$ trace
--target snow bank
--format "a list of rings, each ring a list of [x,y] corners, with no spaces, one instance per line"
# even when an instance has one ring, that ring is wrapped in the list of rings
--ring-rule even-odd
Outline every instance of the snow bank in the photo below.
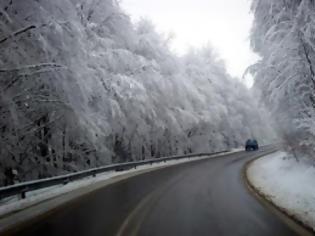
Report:
[[[277,152],[277,153],[269,155],[252,163],[247,172],[249,180],[258,190],[265,194],[266,197],[278,206],[286,210],[290,215],[294,215],[298,219],[315,230],[315,190],[314,186],[315,172],[315,167],[302,162],[298,162],[293,158],[289,158],[289,154],[282,152]]]

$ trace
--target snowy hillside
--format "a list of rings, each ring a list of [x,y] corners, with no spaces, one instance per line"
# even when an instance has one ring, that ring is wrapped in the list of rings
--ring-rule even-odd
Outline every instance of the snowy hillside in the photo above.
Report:
[[[254,136],[263,141],[270,136],[271,130],[265,123],[267,115],[258,108],[255,100],[243,85],[228,75],[222,62],[214,54],[211,48],[195,49],[183,57],[173,56],[168,47],[168,40],[159,35],[149,21],[143,20],[134,26],[115,0],[25,0],[21,1],[1,0],[0,5],[0,160],[0,185],[5,183],[7,168],[17,169],[20,181],[46,177],[93,167],[110,163],[193,152],[213,151],[240,146],[249,137]]]

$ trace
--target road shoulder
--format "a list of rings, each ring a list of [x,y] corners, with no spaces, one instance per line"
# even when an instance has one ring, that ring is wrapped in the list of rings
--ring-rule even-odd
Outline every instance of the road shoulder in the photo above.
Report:
[[[258,187],[254,185],[250,178],[249,173],[249,171],[255,161],[256,161],[262,158],[265,158],[267,156],[261,156],[246,163],[246,164],[243,169],[243,176],[244,182],[248,190],[263,206],[274,214],[278,217],[293,230],[299,235],[308,236],[315,235],[314,231],[308,226],[301,221],[294,215],[287,210],[281,207],[274,203],[267,194],[261,191]]]

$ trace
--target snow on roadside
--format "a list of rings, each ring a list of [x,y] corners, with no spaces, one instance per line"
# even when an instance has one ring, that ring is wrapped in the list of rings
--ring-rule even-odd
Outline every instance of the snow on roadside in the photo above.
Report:
[[[294,216],[302,222],[315,230],[315,190],[314,186],[315,174],[315,167],[302,162],[298,162],[293,158],[289,158],[288,154],[284,152],[278,152],[273,154],[272,154],[253,162],[249,167],[247,174],[250,181],[258,190],[265,194],[266,197],[278,206],[287,210],[287,212]]]
[[[227,153],[224,153],[216,155],[209,157],[210,156],[205,156],[190,158],[185,158],[178,160],[173,160],[165,162],[150,164],[145,165],[137,167],[137,169],[131,169],[124,171],[114,172],[116,171],[107,172],[100,174],[95,177],[90,177],[82,179],[77,181],[71,182],[65,185],[58,185],[26,193],[26,199],[21,199],[17,196],[7,198],[0,200],[0,218],[5,215],[13,212],[18,211],[44,201],[75,190],[81,188],[118,176],[132,173],[137,172],[141,170],[148,170],[159,167],[175,165],[181,163],[192,161],[200,160],[219,156],[229,154]],[[228,153],[237,152],[242,149],[236,149]]]

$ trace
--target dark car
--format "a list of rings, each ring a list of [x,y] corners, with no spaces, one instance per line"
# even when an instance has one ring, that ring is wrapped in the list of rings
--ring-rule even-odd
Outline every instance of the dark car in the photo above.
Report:
[[[248,151],[255,151],[259,149],[259,147],[258,143],[256,139],[248,139],[245,144],[245,150]]]

